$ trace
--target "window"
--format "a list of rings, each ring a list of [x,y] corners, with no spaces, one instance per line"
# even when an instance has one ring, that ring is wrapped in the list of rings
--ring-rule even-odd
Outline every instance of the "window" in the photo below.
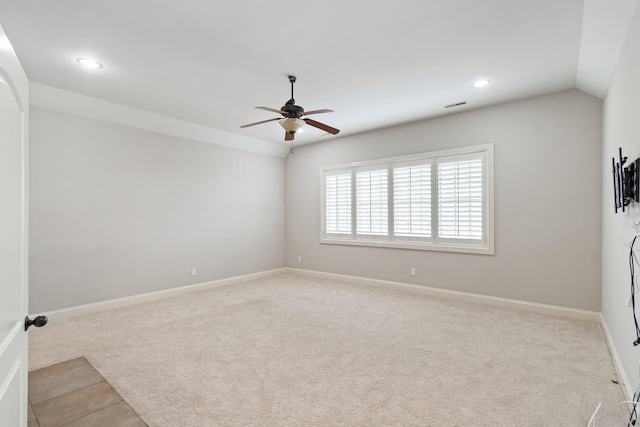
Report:
[[[322,222],[321,243],[376,246],[493,254],[493,145],[478,146],[362,162],[321,169]]]
[[[359,171],[355,173],[356,177],[356,234],[364,238],[367,236],[384,236],[388,235],[388,186],[387,169],[379,169],[368,171]]]
[[[393,176],[394,226],[394,236],[400,240],[404,239],[427,240],[431,238],[431,163],[408,166],[393,167]]]
[[[343,235],[351,235],[351,207],[352,203],[351,196],[352,193],[351,182],[352,173],[343,173],[331,174],[325,176],[325,233],[328,235],[338,236]]]
[[[457,241],[478,240],[483,238],[483,197],[482,162],[481,158],[472,157],[465,160],[453,158],[439,161],[437,165],[438,205],[438,234],[441,239],[453,239]]]

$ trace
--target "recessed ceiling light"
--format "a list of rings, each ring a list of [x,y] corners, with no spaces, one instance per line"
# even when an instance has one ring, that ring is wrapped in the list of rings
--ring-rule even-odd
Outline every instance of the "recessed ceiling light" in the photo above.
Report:
[[[83,66],[87,68],[94,69],[99,69],[103,67],[102,64],[92,59],[86,58],[84,58],[80,57],[82,58],[77,58],[77,62]]]
[[[480,79],[478,80],[472,84],[473,87],[478,88],[482,88],[487,86],[488,84],[489,86],[490,81],[485,79]]]

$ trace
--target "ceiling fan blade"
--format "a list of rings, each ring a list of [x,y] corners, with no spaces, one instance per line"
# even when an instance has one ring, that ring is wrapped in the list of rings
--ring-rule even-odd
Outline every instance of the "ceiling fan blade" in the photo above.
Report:
[[[267,107],[257,106],[255,108],[264,110],[277,113],[280,114],[286,115],[287,113],[283,111]]]
[[[292,134],[288,132],[285,131],[285,141],[290,141],[294,140],[294,134]]]
[[[311,119],[302,119],[309,125],[325,131],[329,133],[334,135],[339,133],[339,129],[337,129],[327,125]]]
[[[274,119],[270,119],[257,122],[244,125],[240,126],[241,128],[245,128],[261,124],[273,121],[280,120],[282,119],[280,118],[272,118]]]
[[[322,109],[318,110],[314,110],[305,112],[301,115],[306,115],[323,113],[327,113],[334,112],[333,110],[327,109]]]

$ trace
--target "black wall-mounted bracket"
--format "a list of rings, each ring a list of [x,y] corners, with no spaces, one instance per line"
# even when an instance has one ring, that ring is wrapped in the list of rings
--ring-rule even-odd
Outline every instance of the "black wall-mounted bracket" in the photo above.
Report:
[[[627,162],[627,157],[622,157],[622,148],[619,148],[619,160],[616,164],[615,158],[612,158],[612,169],[614,189],[614,205],[616,214],[620,208],[625,213],[625,207],[632,202],[640,202],[640,196],[639,186],[640,182],[640,158],[637,159],[625,166]]]

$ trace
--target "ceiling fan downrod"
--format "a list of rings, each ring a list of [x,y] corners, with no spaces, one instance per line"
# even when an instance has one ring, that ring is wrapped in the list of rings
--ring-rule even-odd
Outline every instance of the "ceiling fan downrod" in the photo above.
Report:
[[[292,103],[290,104],[295,104],[294,93],[294,84],[296,81],[296,77],[292,75],[288,76],[288,77],[291,84],[291,98],[289,102],[287,102],[287,104]]]

